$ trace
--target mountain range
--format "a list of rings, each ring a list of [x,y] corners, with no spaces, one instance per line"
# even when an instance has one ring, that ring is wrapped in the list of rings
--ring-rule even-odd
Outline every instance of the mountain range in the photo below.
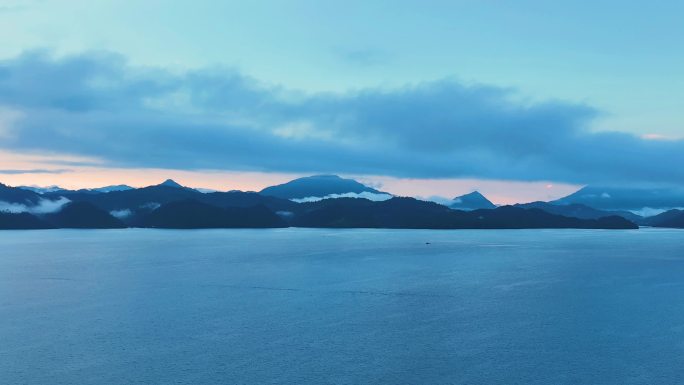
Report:
[[[653,227],[678,228],[684,228],[684,210],[673,209],[655,216],[647,218],[642,223]]]
[[[619,210],[642,211],[649,208],[654,209],[667,210],[675,208],[684,208],[684,188],[678,187],[669,187],[635,188],[617,187],[587,186],[563,198],[550,202],[557,205],[580,204],[601,210]]]
[[[601,210],[593,208],[583,204],[557,204],[539,201],[523,204],[517,204],[513,206],[528,209],[539,209],[553,214],[584,219],[597,219],[609,216],[619,216],[638,224],[643,224],[644,218],[629,211],[619,210],[615,211],[609,210]]]
[[[446,205],[409,198],[395,197],[351,179],[347,179],[332,175],[318,175],[298,179],[257,192],[230,191],[226,192],[206,192],[184,186],[170,179],[156,185],[140,188],[118,185],[94,189],[68,190],[54,187],[39,191],[34,187],[17,188],[0,184],[0,228],[32,229],[36,228],[105,228],[144,227],[165,228],[306,227],[432,228],[437,229],[483,228],[588,228],[629,229],[642,225],[658,227],[684,227],[684,212],[675,210],[653,217],[646,218],[625,210],[618,210],[619,204],[598,208],[574,201],[594,199],[600,188],[585,188],[565,198],[551,202],[538,202],[498,207],[477,191],[456,197]],[[383,194],[385,198],[378,200],[361,198],[368,195]],[[632,196],[613,189],[605,194],[615,193],[619,197]],[[662,203],[676,203],[671,193],[669,200],[663,199]],[[646,198],[653,200],[653,193]]]
[[[614,216],[593,220],[571,218],[552,214],[536,209],[526,209],[507,206],[490,209],[482,209],[470,211],[454,210],[436,203],[417,200],[413,198],[402,198],[396,197],[386,201],[375,202],[362,199],[344,198],[322,201],[311,204],[293,221],[293,225],[299,227],[349,228],[403,228],[426,229],[511,229],[534,228],[586,228],[629,229],[638,228],[635,224],[620,217]]]
[[[26,190],[32,191],[39,194],[58,193],[67,193],[77,191],[83,193],[103,193],[115,191],[121,191],[133,189],[133,187],[126,185],[112,185],[98,188],[86,189],[72,190],[64,189],[58,186],[41,187],[37,186],[17,186],[20,188]]]

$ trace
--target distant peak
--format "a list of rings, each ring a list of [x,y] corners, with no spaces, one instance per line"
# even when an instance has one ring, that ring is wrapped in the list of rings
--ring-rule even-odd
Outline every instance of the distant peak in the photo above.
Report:
[[[162,186],[173,187],[178,188],[182,188],[183,186],[171,179],[168,179],[159,185]]]
[[[484,198],[486,199],[479,191],[475,190],[473,192],[459,196],[454,198],[454,200],[457,200],[465,198]]]
[[[451,208],[464,209],[492,209],[497,207],[483,195],[478,191],[473,191],[473,192],[463,195],[457,197],[453,199],[450,205]]]
[[[260,191],[261,194],[287,199],[301,199],[311,197],[322,197],[334,194],[357,193],[367,192],[374,193],[380,193],[380,192],[359,182],[352,179],[347,179],[336,175],[324,174],[319,174],[295,179],[286,183],[268,187]]]

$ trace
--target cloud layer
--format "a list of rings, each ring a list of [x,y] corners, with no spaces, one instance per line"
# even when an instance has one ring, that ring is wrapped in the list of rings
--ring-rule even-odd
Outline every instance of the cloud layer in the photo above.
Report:
[[[379,193],[374,193],[365,191],[360,193],[354,193],[332,194],[321,197],[307,197],[303,198],[291,199],[293,201],[298,203],[309,202],[315,202],[327,199],[348,198],[360,198],[367,199],[373,201],[383,201],[391,199],[393,196],[389,194]]]
[[[630,182],[681,183],[684,179],[684,152],[684,140],[651,140],[620,132],[592,132],[589,125],[600,113],[589,106],[561,102],[525,103],[514,90],[480,85],[466,85],[450,79],[416,84],[394,89],[364,89],[352,92],[307,94],[262,83],[231,70],[214,68],[175,73],[156,68],[137,68],[128,65],[123,57],[109,53],[89,53],[57,59],[43,52],[32,52],[0,63],[0,111],[11,111],[15,117],[0,136],[0,147],[14,151],[55,152],[98,158],[113,167],[136,167],[362,174],[431,178],[478,178],[508,180],[550,180],[574,183],[617,183]]]
[[[10,175],[27,174],[59,174],[68,172],[73,171],[68,169],[0,169],[0,174]]]
[[[36,205],[28,206],[23,204],[0,201],[0,212],[20,213],[27,212],[33,214],[45,214],[57,212],[61,210],[63,206],[71,201],[65,197],[61,197],[56,200],[40,199]]]

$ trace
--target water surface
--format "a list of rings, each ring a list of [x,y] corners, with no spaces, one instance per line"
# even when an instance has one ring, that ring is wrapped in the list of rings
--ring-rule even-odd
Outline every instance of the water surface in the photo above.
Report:
[[[276,230],[213,230],[191,231],[129,229],[117,230],[0,231],[0,382],[4,384],[122,384],[126,383],[227,384],[271,383],[506,384],[645,384],[684,383],[684,231],[645,229],[632,231],[560,230],[457,231],[280,229]]]

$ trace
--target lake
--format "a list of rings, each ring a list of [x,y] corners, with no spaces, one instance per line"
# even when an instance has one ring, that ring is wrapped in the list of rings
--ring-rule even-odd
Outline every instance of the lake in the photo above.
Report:
[[[647,229],[624,231],[576,230],[461,230],[457,231],[280,229],[274,230],[168,230],[128,229],[116,230],[0,231],[0,384],[325,384],[577,384],[671,384],[684,382],[684,231]]]

